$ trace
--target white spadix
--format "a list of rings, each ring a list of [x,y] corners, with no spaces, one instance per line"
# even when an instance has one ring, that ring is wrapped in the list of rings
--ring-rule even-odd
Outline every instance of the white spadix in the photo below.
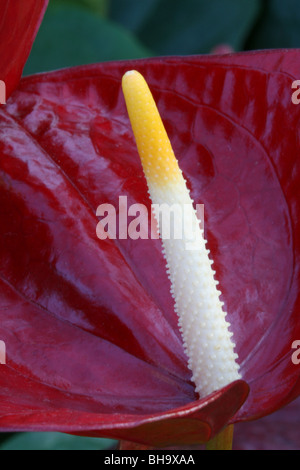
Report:
[[[217,288],[218,283],[215,279],[215,274],[203,234],[188,190],[151,93],[142,75],[136,71],[130,71],[124,75],[122,85],[128,111],[137,146],[149,188],[149,192],[153,205],[175,205],[182,216],[183,229],[181,238],[163,238],[163,250],[171,283],[171,291],[174,301],[189,367],[192,372],[197,391],[202,397],[240,378],[239,367],[232,337],[220,297],[221,293]],[[188,249],[192,245],[193,249]]]

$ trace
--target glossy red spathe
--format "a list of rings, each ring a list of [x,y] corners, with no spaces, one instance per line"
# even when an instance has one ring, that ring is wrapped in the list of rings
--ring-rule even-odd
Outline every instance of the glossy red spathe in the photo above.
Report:
[[[271,51],[210,57],[183,57],[112,63],[76,68],[24,79],[6,106],[0,109],[0,293],[0,337],[7,343],[7,366],[0,372],[1,393],[0,430],[54,430],[115,437],[158,446],[206,441],[227,423],[256,418],[272,412],[297,396],[300,391],[299,368],[291,362],[291,342],[300,337],[299,304],[299,173],[297,131],[300,109],[291,103],[291,83],[297,76],[298,51]],[[244,381],[237,382],[205,399],[197,400],[178,330],[159,240],[121,240],[101,241],[96,238],[97,206],[108,201],[118,207],[118,196],[126,195],[129,203],[139,202],[150,206],[145,182],[130,127],[120,86],[122,74],[131,67],[141,71],[150,85],[195,202],[205,204],[205,229],[237,347]]]
[[[4,81],[6,85],[6,93],[8,98],[17,86],[22,74],[23,68],[28,57],[34,40],[48,4],[48,0],[28,0],[24,1],[16,0],[6,0],[2,2],[1,9],[0,34],[0,80]]]

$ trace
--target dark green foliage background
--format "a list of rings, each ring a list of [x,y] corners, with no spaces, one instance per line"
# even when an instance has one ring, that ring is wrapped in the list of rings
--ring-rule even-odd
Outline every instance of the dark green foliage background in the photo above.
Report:
[[[64,0],[50,0],[49,6],[24,71],[25,75],[71,66],[105,61],[169,55],[208,54],[217,45],[228,44],[236,51],[273,48],[300,47],[300,2],[296,0]],[[76,437],[58,433],[22,433],[8,434],[2,433],[0,437],[0,450],[94,450],[114,448],[116,441]]]
[[[221,44],[228,44],[236,51],[271,48],[300,47],[300,3],[296,0],[75,0],[50,0],[48,9],[24,71],[25,75],[77,65],[106,61],[170,55],[206,54],[211,52],[214,47]]]

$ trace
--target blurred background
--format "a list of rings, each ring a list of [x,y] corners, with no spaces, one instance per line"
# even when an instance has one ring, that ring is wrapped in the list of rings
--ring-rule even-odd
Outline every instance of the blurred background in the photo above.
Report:
[[[132,59],[170,55],[206,54],[221,51],[241,51],[276,48],[300,48],[300,0],[50,0],[49,6],[24,71],[25,75],[79,65],[113,60]],[[236,425],[234,449],[260,449],[293,450],[300,449],[300,398],[287,407],[270,416],[255,422]],[[105,439],[91,439],[55,433],[15,433],[13,434],[0,434],[0,450],[95,450],[116,448],[117,442]]]
[[[210,54],[216,47],[226,44],[236,51],[259,49],[300,47],[300,4],[298,0],[50,0],[46,14],[23,74],[29,74],[72,66],[112,60],[140,58],[167,55]]]

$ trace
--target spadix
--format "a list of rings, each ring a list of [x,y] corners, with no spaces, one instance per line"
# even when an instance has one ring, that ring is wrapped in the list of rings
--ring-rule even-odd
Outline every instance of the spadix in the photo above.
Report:
[[[213,261],[210,259],[203,233],[187,187],[150,90],[142,75],[136,71],[128,71],[123,78],[122,85],[128,111],[137,146],[147,181],[151,199],[154,206],[165,204],[176,207],[180,213],[184,215],[182,222],[184,227],[182,238],[162,237],[164,255],[167,263],[167,270],[171,284],[171,291],[174,301],[189,367],[192,372],[197,392],[204,396],[240,378],[239,366],[236,360],[238,356],[234,351],[235,344],[232,340],[232,334],[229,330],[230,325],[226,320],[226,313],[220,300],[221,293],[217,288],[218,282],[215,278],[215,272],[212,268]],[[161,221],[157,213],[158,225],[161,229]]]

